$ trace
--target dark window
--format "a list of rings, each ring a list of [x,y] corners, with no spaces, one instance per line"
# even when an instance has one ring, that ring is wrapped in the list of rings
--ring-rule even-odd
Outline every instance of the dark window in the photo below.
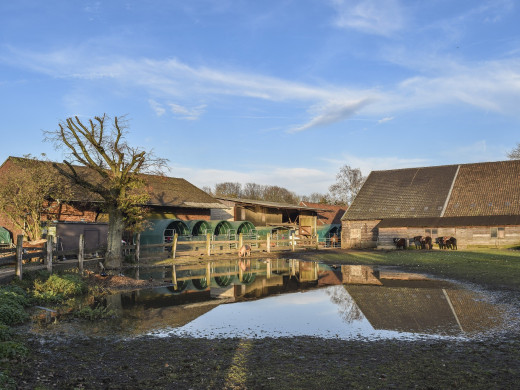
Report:
[[[491,230],[491,238],[497,238],[498,234],[498,228],[494,227],[492,227]]]

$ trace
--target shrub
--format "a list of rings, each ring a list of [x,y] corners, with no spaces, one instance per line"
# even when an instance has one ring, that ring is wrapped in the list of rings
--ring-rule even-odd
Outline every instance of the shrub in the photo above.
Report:
[[[22,344],[17,342],[11,341],[6,341],[4,342],[0,342],[0,360],[9,359],[7,360],[19,359],[27,356],[29,350]]]
[[[63,300],[63,299],[79,295],[86,291],[86,285],[79,275],[75,274],[66,274],[62,275],[52,274],[46,281],[36,280],[34,282],[34,296],[38,299],[46,301],[52,301],[54,302]]]
[[[24,307],[20,305],[15,302],[0,302],[0,323],[6,325],[14,325],[23,323],[29,319],[29,315],[25,312]]]
[[[100,306],[93,308],[89,306],[85,306],[75,313],[76,317],[87,319],[93,321],[93,320],[109,318],[115,315],[115,312],[106,307]]]
[[[10,390],[14,390],[17,388],[16,383],[16,382],[5,373],[1,371],[0,372],[0,389]]]
[[[4,289],[0,289],[0,304],[5,303],[14,303],[23,306],[29,306],[30,301],[26,293],[22,289],[18,288],[21,291],[17,292],[14,290]]]
[[[0,342],[7,341],[11,340],[12,335],[12,331],[10,327],[4,324],[0,324]]]
[[[29,318],[28,314],[25,312],[24,307],[29,305],[29,300],[26,293],[20,288],[16,286],[9,286],[0,289],[0,324],[9,325],[21,324]]]

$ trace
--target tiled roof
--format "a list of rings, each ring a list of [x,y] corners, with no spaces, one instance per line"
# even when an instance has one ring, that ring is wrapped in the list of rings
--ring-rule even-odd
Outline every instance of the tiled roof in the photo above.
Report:
[[[215,196],[215,198],[224,201],[233,202],[238,205],[258,206],[262,206],[267,208],[284,209],[305,210],[317,212],[321,210],[311,207],[297,205],[284,203],[259,200],[246,199],[240,198],[233,198],[227,197]]]
[[[151,198],[146,205],[153,206],[179,207],[186,208],[225,208],[224,205],[214,198],[184,179],[164,176],[141,174],[150,191]],[[87,191],[81,187],[77,186],[73,186],[73,199],[66,199],[70,201],[95,202],[102,201],[98,195]],[[101,183],[102,181],[99,175],[93,173],[84,167],[75,167],[80,175],[84,175],[91,176],[96,183]],[[49,164],[49,169],[56,170],[56,175],[61,175],[54,167],[52,162],[41,161],[42,164]],[[21,158],[15,157],[9,157],[1,166],[7,165],[9,161],[23,160]],[[64,164],[60,163],[55,163],[57,164],[66,168]],[[68,179],[62,176],[64,180]]]
[[[520,215],[520,159],[507,161],[469,164],[461,165],[444,216],[448,217],[463,216],[506,215]]]
[[[318,203],[314,203],[301,201],[299,205],[316,208],[322,210],[318,212],[318,224],[322,225],[327,224],[340,224],[342,216],[344,215],[347,208],[347,206],[331,205]]]
[[[369,219],[400,218],[440,217],[457,171],[457,165],[415,168],[371,172],[363,186],[342,219],[360,220]]]
[[[438,218],[444,217],[437,222],[449,225],[456,222],[460,225],[478,225],[490,220],[482,217],[492,216],[504,220],[508,225],[512,220],[506,216],[520,216],[520,160],[505,161],[404,169],[372,172],[343,218],[351,220],[380,219],[409,219],[400,221],[414,227],[412,219]],[[480,217],[468,221],[467,217]],[[457,217],[465,220],[448,219]]]

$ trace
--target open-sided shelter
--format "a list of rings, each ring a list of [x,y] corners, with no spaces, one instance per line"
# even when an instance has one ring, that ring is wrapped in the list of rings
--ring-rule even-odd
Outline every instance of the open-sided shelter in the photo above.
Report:
[[[294,205],[283,203],[257,200],[222,197],[215,197],[228,208],[226,210],[230,220],[237,221],[250,221],[257,229],[260,227],[283,227],[289,230],[293,230],[300,235],[310,236],[316,234],[317,226],[317,215],[318,211],[316,208],[299,205]],[[223,212],[219,210],[219,216]]]

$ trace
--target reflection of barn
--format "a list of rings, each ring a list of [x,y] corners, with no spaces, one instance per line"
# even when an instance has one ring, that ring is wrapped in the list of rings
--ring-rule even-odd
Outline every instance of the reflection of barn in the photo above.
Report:
[[[346,289],[364,315],[375,329],[393,330],[403,332],[434,334],[441,332],[448,335],[457,335],[463,332],[468,333],[478,332],[495,327],[500,318],[499,311],[490,303],[484,302],[474,293],[470,291],[447,288],[433,287],[429,284],[423,287],[416,280],[411,287],[389,287],[358,285],[346,285]]]
[[[227,219],[231,221],[249,221],[256,227],[258,231],[268,232],[271,227],[271,232],[282,230],[289,232],[294,231],[298,234],[306,236],[315,235],[317,230],[317,210],[311,207],[274,202],[220,197],[215,197],[228,208],[221,210],[212,211],[212,219]]]
[[[459,247],[476,246],[498,246],[517,245],[520,239],[520,161],[510,161],[413,168],[372,172],[342,219],[342,248],[373,247],[393,247],[392,239],[396,237],[409,238],[416,236],[452,236],[457,238]]]

